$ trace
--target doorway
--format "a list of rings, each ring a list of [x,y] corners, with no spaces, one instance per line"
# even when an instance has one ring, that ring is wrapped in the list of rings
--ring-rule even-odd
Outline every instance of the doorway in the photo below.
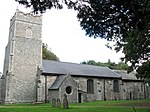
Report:
[[[132,100],[132,92],[130,92],[130,100]]]
[[[78,102],[81,103],[82,103],[82,93],[79,93],[78,96]]]

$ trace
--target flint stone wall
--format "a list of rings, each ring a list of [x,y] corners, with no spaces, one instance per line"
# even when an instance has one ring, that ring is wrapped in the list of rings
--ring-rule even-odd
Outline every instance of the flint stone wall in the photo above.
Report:
[[[36,17],[32,15],[28,14],[24,14],[21,12],[17,12],[11,20],[10,30],[9,41],[7,46],[5,58],[5,62],[4,69],[5,81],[4,86],[6,85],[5,91],[4,95],[5,103],[9,103],[20,102],[18,103],[25,102],[35,102],[36,100],[36,90],[37,86],[36,82],[37,76],[37,66],[41,66],[42,58],[42,50],[41,31],[42,19],[40,16]],[[27,34],[26,29],[27,29],[30,28],[32,36],[27,38]],[[5,73],[8,72],[8,74]]]

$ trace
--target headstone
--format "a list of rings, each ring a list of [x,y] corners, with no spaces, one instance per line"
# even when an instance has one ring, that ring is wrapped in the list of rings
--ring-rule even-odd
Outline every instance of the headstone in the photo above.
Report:
[[[56,99],[52,99],[52,107],[60,107],[61,106],[60,99],[58,98]]]
[[[56,99],[52,99],[52,107],[56,107]]]
[[[60,107],[61,103],[60,104],[60,100],[61,99],[57,98],[56,103],[56,107]]]
[[[68,109],[69,108],[68,103],[67,95],[65,94],[64,93],[63,105],[64,109]]]

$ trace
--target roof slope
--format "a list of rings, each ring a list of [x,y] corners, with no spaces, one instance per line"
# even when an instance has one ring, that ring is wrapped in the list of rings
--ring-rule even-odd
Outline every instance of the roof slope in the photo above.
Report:
[[[62,83],[68,75],[59,75],[54,82],[49,89],[58,89]]]
[[[94,66],[92,65],[78,64],[65,62],[61,62],[48,60],[43,60],[42,62],[43,72],[41,73],[48,74],[68,74],[72,75],[87,76],[101,77],[112,78],[120,78],[122,77],[107,67]]]
[[[135,75],[137,73],[135,72],[134,71],[128,74],[127,71],[121,70],[114,70],[114,72],[115,72],[121,76],[122,76],[122,79],[125,80],[140,80],[138,79],[137,79]]]

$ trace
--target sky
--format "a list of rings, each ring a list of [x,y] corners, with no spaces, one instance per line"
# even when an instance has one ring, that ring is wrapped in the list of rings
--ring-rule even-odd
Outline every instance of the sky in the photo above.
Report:
[[[112,62],[116,62],[116,63],[120,62],[120,58],[124,56],[124,54],[120,52],[116,54],[116,51],[108,49],[105,45],[108,43],[106,40],[98,38],[94,39],[87,36],[85,36],[85,31],[80,27],[80,23],[78,21],[76,17],[76,12],[72,10],[64,9],[60,10],[52,9],[43,14],[42,31],[42,39],[43,43],[47,44],[50,50],[55,54],[56,54],[60,61],[66,62],[79,63],[85,61],[91,60],[95,60],[97,62],[107,62],[109,58]],[[5,51],[5,48],[8,42],[9,30],[10,20],[14,14],[17,8],[18,9],[26,13],[32,11],[29,9],[27,9],[15,2],[15,0],[2,0],[0,6],[0,15],[1,13],[0,22],[0,72],[3,72],[3,67]]]

